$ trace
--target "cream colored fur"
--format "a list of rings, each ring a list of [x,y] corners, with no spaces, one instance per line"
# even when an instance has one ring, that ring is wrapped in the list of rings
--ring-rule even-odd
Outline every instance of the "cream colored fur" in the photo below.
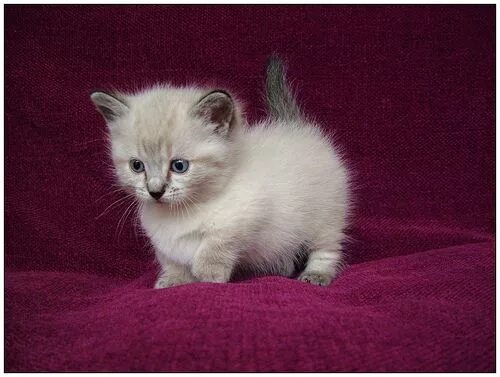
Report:
[[[153,244],[162,270],[155,287],[161,288],[194,282],[228,282],[237,265],[264,274],[292,275],[295,262],[302,250],[308,253],[307,266],[298,279],[314,284],[328,285],[338,272],[342,257],[342,246],[349,207],[348,173],[340,157],[318,126],[301,119],[283,121],[268,119],[250,126],[243,120],[238,102],[232,98],[231,118],[221,122],[223,131],[214,124],[192,112],[198,102],[210,91],[198,88],[174,88],[167,86],[158,86],[138,93],[114,95],[117,102],[101,93],[92,97],[98,108],[106,107],[110,135],[112,155],[120,183],[140,200],[140,217],[142,226]],[[180,157],[191,162],[188,171],[182,175],[169,171],[170,160]],[[136,157],[144,162],[146,171],[140,174],[131,171],[129,160]],[[159,201],[153,199],[147,191],[167,184],[166,191]]]

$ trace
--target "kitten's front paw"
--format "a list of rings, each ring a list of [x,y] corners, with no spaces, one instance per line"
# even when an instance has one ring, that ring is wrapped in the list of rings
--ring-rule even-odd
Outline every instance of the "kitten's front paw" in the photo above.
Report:
[[[161,276],[156,282],[154,287],[155,289],[159,289],[171,287],[181,285],[188,284],[194,282],[194,281],[195,280],[191,279],[182,278],[178,276],[172,276],[164,275],[166,276]]]
[[[298,278],[298,280],[309,283],[315,285],[323,286],[327,286],[331,283],[332,279],[332,277],[328,274],[319,273],[311,272],[303,272]]]
[[[231,269],[223,264],[200,264],[198,263],[193,266],[192,272],[194,276],[202,282],[226,283],[230,280],[231,274]]]

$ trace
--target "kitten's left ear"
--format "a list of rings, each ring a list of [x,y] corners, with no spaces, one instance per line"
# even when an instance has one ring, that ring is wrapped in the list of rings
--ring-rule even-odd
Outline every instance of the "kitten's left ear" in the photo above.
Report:
[[[227,92],[220,90],[215,90],[204,96],[194,107],[194,115],[202,118],[215,126],[213,131],[225,137],[228,133],[234,116],[234,104],[232,98]]]
[[[113,95],[100,91],[95,91],[90,96],[97,109],[103,116],[107,122],[112,122],[120,117],[125,114],[128,110],[127,105],[122,101],[117,98],[117,96]]]

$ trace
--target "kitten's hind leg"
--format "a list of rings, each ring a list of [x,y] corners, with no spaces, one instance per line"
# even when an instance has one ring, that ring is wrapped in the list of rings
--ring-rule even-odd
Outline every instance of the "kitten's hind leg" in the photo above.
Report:
[[[329,285],[338,272],[341,264],[341,251],[323,250],[312,251],[309,256],[305,270],[300,275],[298,279],[315,285],[325,286]]]
[[[300,275],[298,279],[315,285],[328,286],[336,276],[340,270],[342,263],[342,252],[339,238],[334,240],[332,240],[330,236],[330,243],[328,246],[328,242],[323,242],[313,245],[306,264],[305,270]]]

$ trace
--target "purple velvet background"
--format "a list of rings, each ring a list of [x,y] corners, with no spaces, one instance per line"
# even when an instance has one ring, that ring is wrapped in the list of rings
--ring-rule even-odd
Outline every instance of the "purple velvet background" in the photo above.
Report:
[[[5,6],[6,253],[6,371],[129,371],[494,371],[494,157],[495,7],[489,6]],[[279,277],[261,277],[228,284],[197,284],[157,291],[151,289],[156,269],[145,239],[135,234],[131,217],[116,231],[125,206],[117,207],[96,219],[120,194],[107,195],[113,182],[104,143],[104,125],[88,97],[94,88],[131,88],[159,81],[208,83],[227,88],[244,100],[248,117],[253,121],[265,115],[262,99],[264,61],[272,51],[285,57],[302,106],[336,136],[356,174],[356,208],[347,255],[351,266],[327,289]]]

